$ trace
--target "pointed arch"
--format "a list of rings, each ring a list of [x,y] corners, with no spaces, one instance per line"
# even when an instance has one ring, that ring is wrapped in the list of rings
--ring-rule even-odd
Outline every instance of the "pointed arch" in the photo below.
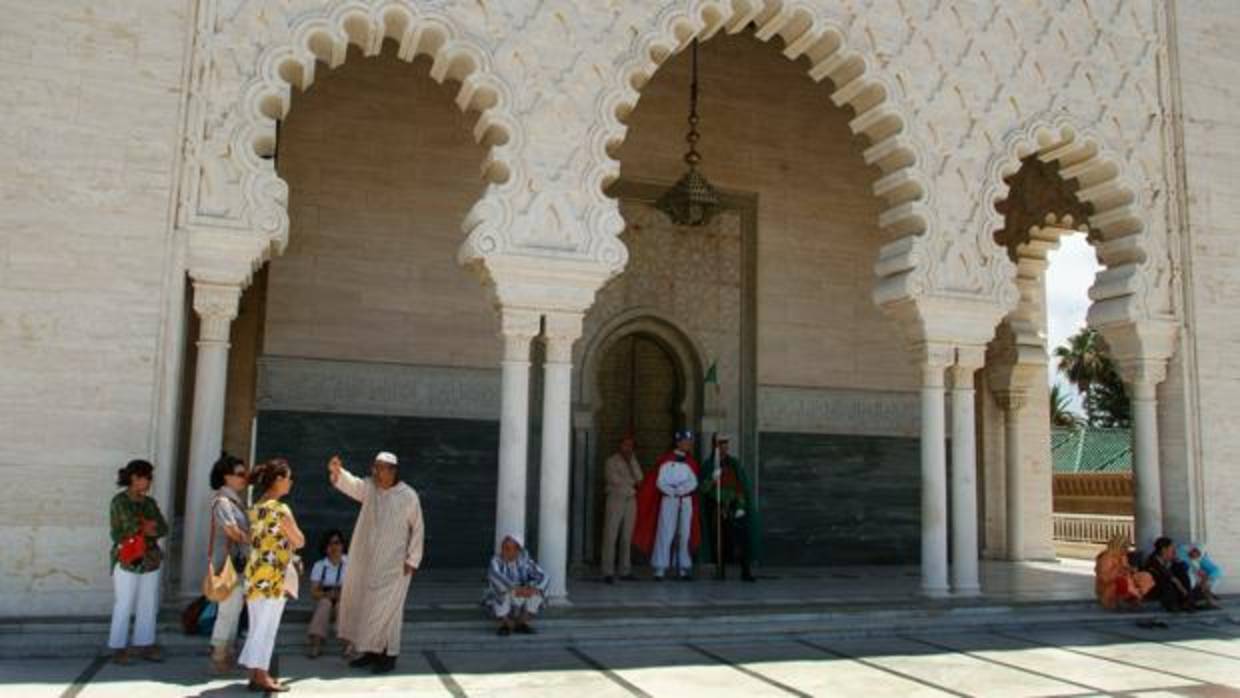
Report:
[[[1062,216],[1060,211],[1039,212],[1055,218],[1046,222],[1047,226],[1083,228],[1090,233],[1098,258],[1105,268],[1099,272],[1090,291],[1089,324],[1100,328],[1144,321],[1156,314],[1148,305],[1147,296],[1154,281],[1149,278],[1147,262],[1151,255],[1139,192],[1124,176],[1122,162],[1094,135],[1080,129],[1065,115],[1037,117],[1025,126],[1008,134],[1001,149],[992,159],[987,168],[988,185],[984,197],[987,207],[985,229],[991,234],[1004,228],[1005,222],[1001,206],[1009,197],[1010,187],[1008,179],[1018,171],[1025,159],[1032,157],[1042,163],[1057,165],[1058,176],[1076,186],[1074,197],[1091,210],[1085,221]],[[1007,311],[1015,310],[1018,294],[1004,295],[1010,299]],[[1005,282],[1014,288],[1015,280],[1009,277]]]
[[[589,217],[594,245],[620,245],[618,236],[625,226],[615,201],[607,197],[603,191],[620,176],[620,164],[612,155],[627,136],[625,120],[639,101],[642,88],[666,60],[696,39],[707,40],[721,31],[734,34],[752,27],[755,38],[763,42],[780,37],[783,55],[791,61],[806,60],[808,76],[817,83],[829,79],[833,104],[853,110],[849,130],[864,141],[863,160],[881,171],[872,189],[884,205],[876,223],[886,241],[875,270],[878,277],[905,277],[911,268],[890,261],[893,256],[904,256],[933,225],[932,188],[920,167],[923,152],[910,133],[908,114],[901,100],[902,91],[878,72],[876,59],[849,45],[847,29],[830,20],[823,10],[809,3],[790,0],[686,0],[663,11],[642,34],[635,36],[628,51],[616,60],[606,88],[598,98],[595,109],[595,123],[589,133],[585,193],[590,198]]]
[[[398,58],[410,63],[422,55],[431,59],[430,75],[436,82],[458,82],[455,104],[462,110],[479,113],[472,136],[488,150],[480,169],[488,189],[463,222],[464,232],[471,233],[485,221],[508,214],[498,195],[520,180],[524,131],[512,110],[513,90],[495,69],[492,48],[451,17],[414,0],[386,0],[379,2],[347,0],[327,3],[321,9],[290,17],[275,39],[257,49],[256,66],[230,103],[209,106],[226,121],[203,131],[203,145],[195,150],[199,167],[188,167],[187,189],[194,204],[184,217],[193,234],[190,245],[205,259],[227,255],[219,250],[229,246],[232,255],[254,256],[250,262],[254,268],[286,247],[289,229],[287,184],[278,176],[272,161],[276,146],[276,127],[292,106],[293,88],[310,89],[321,67],[336,68],[345,62],[352,44],[368,57],[377,55],[387,40],[396,43]],[[225,190],[233,179],[240,190],[241,209],[222,214],[202,216],[204,192]],[[212,54],[210,61],[228,60]]]

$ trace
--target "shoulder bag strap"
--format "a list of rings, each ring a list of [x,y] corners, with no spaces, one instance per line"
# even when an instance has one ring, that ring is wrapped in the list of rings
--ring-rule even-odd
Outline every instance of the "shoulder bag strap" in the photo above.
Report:
[[[216,532],[216,509],[218,505],[218,499],[212,502],[209,519],[209,536],[207,556],[209,571],[213,565],[214,555],[213,557]]]
[[[213,564],[214,556],[214,548],[217,524],[216,517],[216,511],[219,505],[218,497],[212,504],[209,522],[209,536],[207,556],[209,568]],[[231,554],[232,544],[231,539],[226,537],[225,544],[226,555]]]
[[[207,519],[207,526],[211,528],[211,532],[207,534],[207,572],[211,573],[211,565],[216,564],[216,510],[217,502],[211,502],[211,517]]]

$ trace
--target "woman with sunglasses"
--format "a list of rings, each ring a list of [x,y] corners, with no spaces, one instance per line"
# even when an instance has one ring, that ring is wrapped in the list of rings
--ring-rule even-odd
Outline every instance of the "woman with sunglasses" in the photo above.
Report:
[[[286,459],[276,457],[256,466],[252,474],[254,490],[260,497],[248,512],[251,532],[250,553],[246,570],[246,593],[249,628],[245,644],[238,658],[238,663],[250,670],[249,690],[280,693],[289,691],[288,685],[275,681],[269,670],[281,619],[292,578],[287,576],[294,552],[304,546],[305,539],[288,505],[281,501],[293,488],[293,473]]]
[[[113,652],[113,662],[127,665],[130,661],[130,646],[143,659],[154,662],[163,662],[162,650],[155,642],[162,556],[157,540],[168,535],[168,526],[156,502],[149,494],[153,478],[153,464],[141,459],[131,461],[118,472],[117,485],[123,489],[113,497],[110,507],[111,557],[115,598],[109,636],[109,646]],[[132,640],[130,644],[129,623],[131,615],[134,619]]]
[[[320,550],[321,558],[314,565],[311,572],[312,595],[315,600],[315,609],[308,630],[309,647],[308,656],[314,658],[320,656],[323,644],[329,633],[329,625],[334,619],[346,571],[347,559],[344,535],[340,530],[333,529],[324,536]]]
[[[210,669],[217,675],[233,671],[233,645],[236,638],[239,618],[245,603],[243,573],[248,555],[250,532],[245,500],[249,471],[244,461],[224,452],[213,466],[210,476],[210,483],[213,490],[211,506],[214,539],[227,542],[214,548],[211,563],[214,569],[219,569],[226,557],[231,557],[233,567],[238,576],[238,581],[227,598],[218,603],[217,614],[211,637]]]

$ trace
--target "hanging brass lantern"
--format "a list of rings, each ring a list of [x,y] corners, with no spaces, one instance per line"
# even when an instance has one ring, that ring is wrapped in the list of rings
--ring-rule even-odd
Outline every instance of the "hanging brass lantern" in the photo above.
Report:
[[[676,183],[655,202],[655,206],[678,225],[695,227],[707,224],[720,208],[719,196],[715,189],[697,169],[702,157],[695,148],[701,136],[697,130],[699,119],[697,112],[698,86],[697,55],[699,42],[694,38],[692,46],[692,60],[690,93],[689,130],[685,138],[690,147],[683,158],[689,169]]]

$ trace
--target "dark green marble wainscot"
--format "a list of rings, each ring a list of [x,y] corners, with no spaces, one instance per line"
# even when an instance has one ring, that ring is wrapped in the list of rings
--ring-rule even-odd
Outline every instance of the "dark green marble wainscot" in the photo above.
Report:
[[[259,412],[256,451],[258,460],[277,455],[287,456],[294,468],[294,489],[288,501],[307,536],[308,546],[302,554],[308,563],[318,558],[319,537],[334,527],[350,535],[360,506],[330,486],[325,465],[332,454],[339,452],[353,474],[367,476],[372,458],[378,450],[391,450],[400,457],[402,478],[418,491],[424,514],[426,536],[424,565],[435,567],[477,567],[481,571],[491,555],[494,521],[499,424],[493,421],[390,416],[337,414],[268,410]]]
[[[764,533],[763,565],[813,565],[918,564],[920,556],[920,481],[919,440],[915,438],[763,432],[760,436],[761,471],[760,488]]]

